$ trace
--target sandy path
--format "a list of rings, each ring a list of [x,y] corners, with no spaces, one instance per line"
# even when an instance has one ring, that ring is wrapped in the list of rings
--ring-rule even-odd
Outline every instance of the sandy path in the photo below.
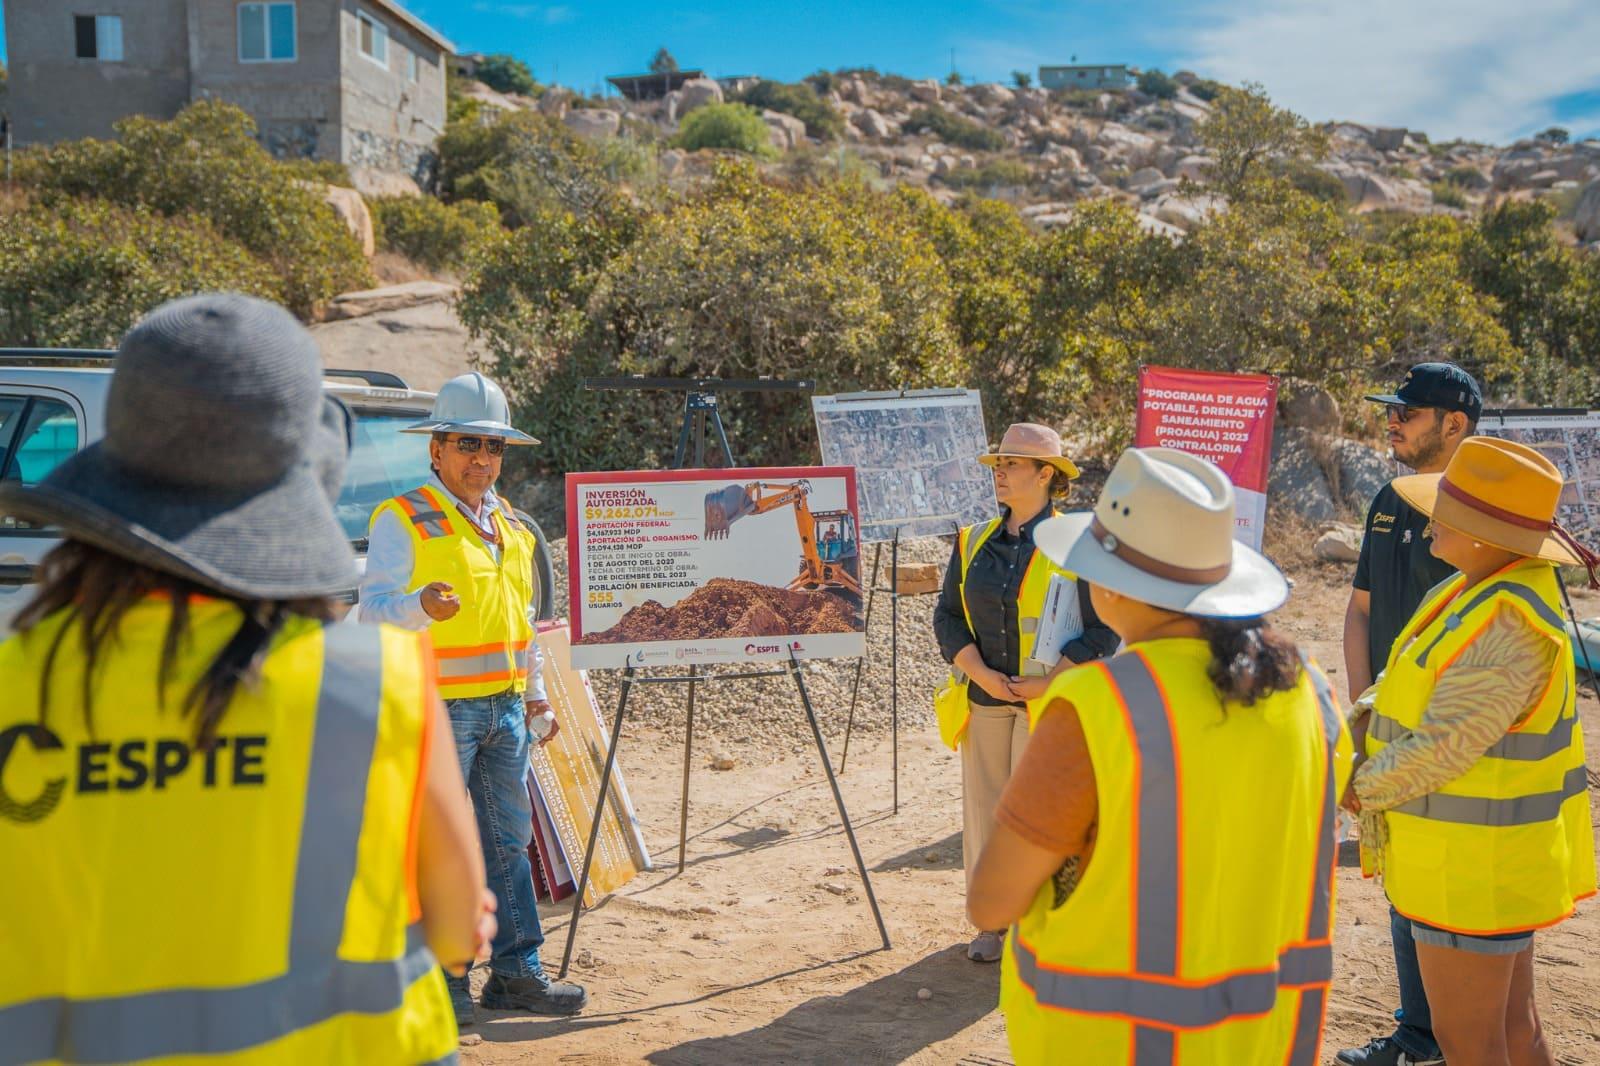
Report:
[[[576,1021],[532,1020],[484,1012],[462,1051],[465,1062],[655,1063],[682,1066],[706,1063],[957,1063],[979,1066],[1008,1062],[1001,1017],[995,1010],[998,970],[964,960],[958,763],[934,738],[919,695],[904,694],[899,815],[891,814],[887,737],[854,742],[843,787],[895,946],[882,952],[818,761],[761,738],[697,737],[687,870],[676,874],[676,853],[682,744],[681,723],[637,727],[625,735],[621,759],[659,865],[582,920],[573,975],[590,986],[593,1006]],[[1340,870],[1336,973],[1325,1054],[1387,1029],[1394,990],[1386,907],[1379,888],[1346,864]],[[1551,1045],[1563,1066],[1600,1063],[1600,904],[1592,902],[1539,941],[1537,972]],[[1305,571],[1281,623],[1328,664],[1336,664],[1347,575],[1338,569]],[[547,964],[557,964],[566,934],[566,907],[545,915]],[[1600,705],[1589,697],[1582,708],[1592,767],[1600,767]],[[843,707],[826,711],[836,761]],[[712,753],[733,756],[733,771],[709,770]],[[764,699],[792,700],[792,692],[773,680]],[[1581,613],[1600,612],[1600,600],[1590,600]]]

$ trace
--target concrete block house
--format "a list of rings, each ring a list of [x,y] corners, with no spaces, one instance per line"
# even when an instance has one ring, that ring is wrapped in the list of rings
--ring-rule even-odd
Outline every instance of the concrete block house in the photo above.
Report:
[[[352,167],[405,175],[427,186],[436,166],[435,144],[446,118],[445,70],[455,50],[451,42],[391,0],[76,0],[4,0],[4,19],[9,58],[9,113],[18,146],[89,137],[110,137],[114,121],[133,114],[169,119],[191,101],[211,98],[236,104],[255,118],[262,143],[276,155],[338,161]]]

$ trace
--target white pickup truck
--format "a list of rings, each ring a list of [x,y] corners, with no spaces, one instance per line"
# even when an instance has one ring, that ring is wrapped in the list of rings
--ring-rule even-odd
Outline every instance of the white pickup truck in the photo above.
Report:
[[[0,349],[0,479],[36,483],[58,463],[104,434],[105,405],[116,353],[102,350]],[[425,435],[401,434],[399,430],[428,416],[434,394],[412,389],[396,375],[376,371],[328,370],[324,387],[353,410],[356,436],[344,487],[335,509],[364,568],[367,529],[371,512],[383,501],[423,483],[430,474]],[[9,517],[0,517],[0,637],[9,631],[10,620],[28,600],[37,565],[60,538],[58,532]],[[553,617],[554,580],[545,536],[531,517],[517,512],[537,538],[533,575],[543,618]]]

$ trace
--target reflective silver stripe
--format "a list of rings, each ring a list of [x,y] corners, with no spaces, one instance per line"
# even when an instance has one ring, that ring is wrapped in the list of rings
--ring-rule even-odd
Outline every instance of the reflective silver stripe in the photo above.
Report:
[[[1584,794],[1587,788],[1586,769],[1582,765],[1568,769],[1561,788],[1555,791],[1504,799],[1460,796],[1435,792],[1391,809],[1393,813],[1401,813],[1448,823],[1503,827],[1535,824],[1556,820],[1566,799]]]
[[[47,998],[0,1008],[0,1046],[10,1062],[55,1059],[80,1063],[116,1063],[150,1058],[227,1054],[255,1047],[346,1013],[382,1014],[401,1007],[407,989],[436,966],[417,924],[408,928],[405,955],[387,962],[351,962],[337,958],[346,906],[354,880],[356,853],[366,798],[366,785],[381,707],[381,631],[375,626],[324,626],[325,655],[309,769],[294,892],[288,972],[254,984],[212,989],[183,988],[93,999]]]
[[[1133,1066],[1169,1066],[1176,1061],[1175,1033],[1169,1030],[1140,1026],[1134,1030]]]
[[[1286,1066],[1317,1066],[1321,1042],[1326,1000],[1328,991],[1325,983],[1301,990],[1292,1042]]]
[[[1463,618],[1496,594],[1505,593],[1515,596],[1523,601],[1545,622],[1552,627],[1564,631],[1564,623],[1559,614],[1534,591],[1526,585],[1515,582],[1496,582],[1480,591],[1465,604],[1454,611],[1446,618],[1444,628],[1421,653],[1416,660],[1418,666],[1425,666],[1429,656],[1437,645],[1449,634],[1460,626]]]
[[[1139,874],[1135,888],[1133,925],[1137,932],[1134,969],[1142,974],[1177,975],[1179,903],[1177,879],[1180,857],[1177,836],[1180,816],[1174,739],[1159,685],[1142,656],[1134,653],[1114,657],[1106,663],[1109,675],[1120,693],[1133,727],[1140,765],[1136,789]]]
[[[963,568],[963,577],[981,547],[993,534],[1001,522],[1002,518],[996,518],[981,527],[974,527],[968,536]]]
[[[409,516],[411,523],[420,530],[425,538],[447,535],[451,532],[446,512],[439,510],[433,499],[421,489],[417,489],[400,497],[411,504],[417,510]]]
[[[1546,733],[1517,732],[1507,734],[1498,742],[1485,751],[1484,756],[1520,762],[1537,762],[1566,751],[1570,746],[1576,719],[1574,715],[1564,713]],[[1374,711],[1369,727],[1369,735],[1385,743],[1393,743],[1411,732],[1394,719]]]
[[[471,678],[486,675],[503,675],[509,677],[513,672],[521,673],[527,670],[528,656],[525,648],[511,653],[509,666],[507,650],[502,650],[476,655],[455,657],[437,656],[439,681],[444,682],[460,678]]]

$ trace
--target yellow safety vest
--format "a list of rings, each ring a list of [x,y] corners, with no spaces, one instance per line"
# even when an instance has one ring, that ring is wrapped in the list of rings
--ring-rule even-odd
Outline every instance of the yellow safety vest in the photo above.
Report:
[[[1018,589],[1017,611],[1014,619],[1019,645],[1019,669],[1024,676],[1042,676],[1045,671],[1036,663],[1029,663],[1052,575],[1059,574],[1072,579],[1071,573],[1058,567],[1041,551],[1035,549]],[[941,739],[952,750],[956,750],[964,736],[971,716],[967,696],[969,679],[963,671],[952,667],[948,679],[935,694],[935,711]],[[962,528],[958,534],[958,553],[960,564],[960,587],[963,610],[970,630],[971,616],[966,599],[966,581],[972,563],[981,547],[1000,529],[1004,516]]]
[[[240,626],[240,611],[222,600],[191,601],[189,631],[163,691],[156,680],[171,603],[153,597],[130,608],[96,663],[92,729],[82,710],[84,658],[76,625],[59,644],[49,678],[49,718],[38,720],[46,654],[69,619],[61,610],[0,647],[7,696],[0,708],[0,849],[9,872],[0,887],[0,1057],[9,1062],[417,1063],[454,1060],[457,1036],[443,977],[422,938],[411,870],[426,699],[426,665],[417,636],[391,627],[321,624],[299,616],[285,624],[264,660],[260,682],[235,694],[210,752],[193,749],[194,720],[177,712],[195,682]]]
[[[532,589],[533,534],[506,512],[504,503],[490,515],[500,539],[501,556],[498,562],[472,523],[431,486],[424,486],[385,502],[372,514],[372,524],[385,512],[395,513],[412,535],[414,552],[411,592],[439,580],[450,584],[461,601],[460,611],[449,620],[432,622],[429,628],[438,669],[439,692],[446,699],[471,698],[527,689],[528,648],[534,634],[526,616]]]
[[[1388,838],[1384,854],[1384,888],[1397,911],[1410,918],[1467,935],[1488,935],[1532,930],[1558,922],[1571,914],[1577,900],[1596,892],[1596,870],[1582,731],[1577,721],[1574,667],[1560,608],[1558,578],[1551,563],[1530,559],[1511,565],[1469,589],[1459,573],[1435,588],[1397,637],[1378,690],[1366,740],[1367,755],[1374,755],[1418,726],[1440,675],[1483,631],[1503,603],[1518,609],[1535,629],[1559,645],[1558,665],[1543,693],[1522,719],[1464,774],[1435,791],[1385,812]]]
[[[1057,907],[1051,878],[1007,939],[1000,1000],[1018,1066],[1048,1063],[1265,1063],[1316,1066],[1331,971],[1336,805],[1350,774],[1352,746],[1333,692],[1310,662],[1297,687],[1246,706],[1223,703],[1207,676],[1210,648],[1199,639],[1166,639],[1135,644],[1115,657],[1059,674],[1040,703],[1069,700],[1081,719],[1097,781],[1098,811],[1095,847],[1075,890]]]

